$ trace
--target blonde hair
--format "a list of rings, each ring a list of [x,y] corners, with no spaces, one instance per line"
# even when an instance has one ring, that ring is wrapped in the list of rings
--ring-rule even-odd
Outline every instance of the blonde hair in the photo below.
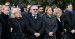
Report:
[[[2,10],[6,9],[4,8],[10,8],[8,6],[4,5],[2,6]]]
[[[51,8],[52,10],[52,7],[48,6],[46,6],[45,10],[45,14],[47,14],[48,9]]]
[[[62,15],[62,10],[60,8],[56,8],[55,10],[54,8],[53,15],[55,15],[56,17],[57,13],[61,13]]]
[[[13,10],[11,12],[11,18],[15,18],[14,14],[18,12],[20,12],[20,15],[21,13],[20,8],[13,8]],[[22,17],[21,15],[19,16]]]

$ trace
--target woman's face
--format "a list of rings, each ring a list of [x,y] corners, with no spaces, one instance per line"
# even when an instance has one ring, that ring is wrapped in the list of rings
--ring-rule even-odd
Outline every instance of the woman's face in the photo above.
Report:
[[[56,16],[58,18],[60,18],[62,14],[63,13],[57,13]]]
[[[9,8],[7,6],[2,12],[7,15],[8,15],[9,11]]]
[[[48,16],[49,15],[52,15],[52,9],[50,7],[47,11]]]
[[[20,12],[16,12],[15,14],[14,12],[14,16],[17,18],[20,18],[21,14]]]

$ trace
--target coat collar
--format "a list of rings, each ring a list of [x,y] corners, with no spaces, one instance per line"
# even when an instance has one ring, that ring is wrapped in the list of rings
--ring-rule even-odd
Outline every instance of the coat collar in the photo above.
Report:
[[[5,18],[9,18],[9,16],[7,15],[2,12],[1,11],[1,16]]]
[[[49,17],[46,13],[46,17],[50,18],[50,19],[56,17],[53,15],[50,16],[52,17]]]
[[[33,18],[32,14],[29,14],[29,17]],[[37,19],[41,18],[40,17],[37,13]]]

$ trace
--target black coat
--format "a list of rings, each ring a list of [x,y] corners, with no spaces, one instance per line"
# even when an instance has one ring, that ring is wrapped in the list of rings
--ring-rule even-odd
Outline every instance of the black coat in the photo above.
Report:
[[[64,26],[67,30],[67,31],[71,33],[70,31],[73,29],[75,29],[74,23],[73,23],[75,18],[74,15],[75,14],[70,14],[66,12],[62,15],[62,19],[64,20],[64,25],[66,26]]]
[[[54,35],[56,35],[57,28],[57,24],[56,17],[52,15],[50,18],[48,15],[44,15],[45,24],[46,28],[45,26],[45,34],[46,32],[45,36],[46,34],[45,39],[52,39],[52,37],[47,38],[49,34],[49,32],[53,32]]]
[[[25,38],[25,32],[26,28],[24,27],[26,27],[25,22],[23,18],[18,19],[16,18],[12,18],[11,20],[11,24],[10,22],[12,29],[13,27],[13,30],[11,34],[12,34],[12,39],[23,39]],[[24,38],[22,38],[22,37],[23,37]]]
[[[57,39],[61,39],[64,35],[64,23],[62,19],[60,17],[60,21],[57,19],[58,28],[56,34]]]
[[[37,33],[35,32],[40,33],[40,35],[42,35],[44,31],[44,27],[45,28],[43,17],[42,19],[37,13],[37,19],[34,19],[32,15],[33,14],[29,14],[28,16],[27,14],[27,20],[28,22],[26,27],[28,32],[28,35],[29,39],[36,39],[36,36],[35,38],[34,33]],[[38,38],[40,38],[39,36]]]
[[[0,22],[0,38],[2,34],[2,24]]]
[[[73,39],[75,39],[75,34],[73,34],[72,35],[71,30],[75,30],[75,13],[65,12],[62,16],[63,21],[64,19],[64,26],[67,30],[68,38]]]
[[[1,13],[0,18],[0,22],[2,25],[2,39],[10,39],[10,31],[9,20],[10,22],[9,16],[4,14],[5,13]]]

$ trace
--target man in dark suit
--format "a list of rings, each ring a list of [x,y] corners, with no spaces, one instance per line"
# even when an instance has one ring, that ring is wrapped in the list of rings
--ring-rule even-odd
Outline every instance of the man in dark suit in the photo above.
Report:
[[[38,7],[36,5],[32,5],[30,9],[31,14],[27,15],[27,20],[28,22],[26,27],[28,32],[28,38],[31,39],[41,39],[41,35],[43,34],[44,30],[45,27],[43,18],[41,18],[38,14]]]
[[[72,9],[72,4],[67,4],[65,12],[62,16],[63,21],[64,19],[64,25],[66,26],[64,26],[67,30],[67,34],[69,35],[67,35],[69,39],[75,39],[75,14]]]

